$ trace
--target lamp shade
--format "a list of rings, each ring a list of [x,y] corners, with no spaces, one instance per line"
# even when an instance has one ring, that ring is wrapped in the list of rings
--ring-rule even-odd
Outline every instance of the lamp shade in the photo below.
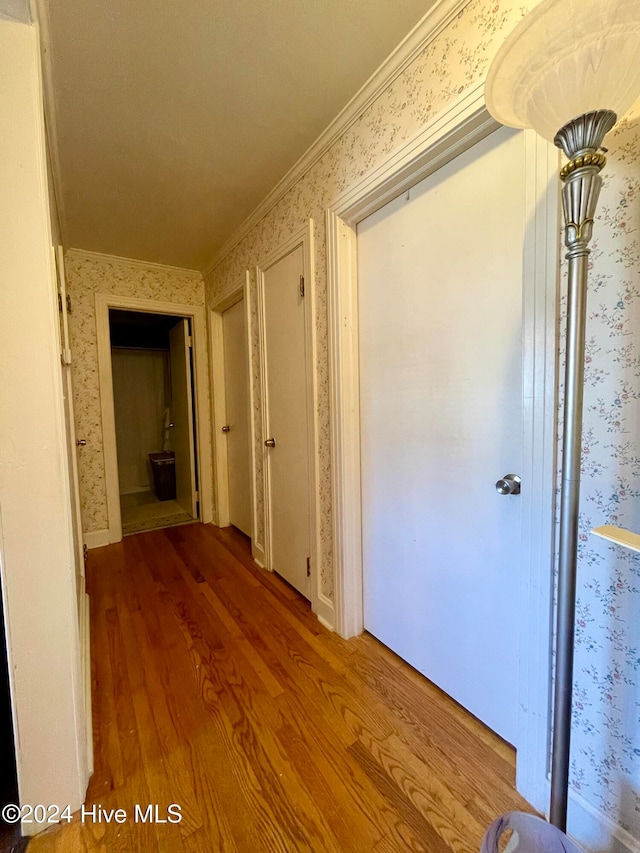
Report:
[[[531,127],[552,142],[558,130],[576,117],[597,110],[612,110],[621,118],[640,94],[640,0],[542,0],[514,29],[495,56],[486,81],[485,98],[490,113],[504,125],[521,128]]]

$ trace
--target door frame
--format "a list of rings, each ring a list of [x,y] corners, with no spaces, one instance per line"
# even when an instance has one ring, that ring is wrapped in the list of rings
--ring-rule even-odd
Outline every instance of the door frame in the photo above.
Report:
[[[306,364],[308,435],[309,504],[311,607],[321,620],[327,623],[333,618],[333,607],[321,592],[319,562],[320,547],[319,498],[319,463],[317,401],[317,350],[315,320],[315,286],[313,220],[309,219],[304,226],[256,264],[257,304],[259,352],[259,368],[261,387],[261,440],[265,437],[268,408],[268,396],[266,376],[266,333],[264,288],[266,271],[297,248],[302,247],[305,288],[304,313],[306,348]],[[268,456],[263,444],[262,451],[265,567],[272,571],[271,542],[271,523],[269,503],[269,465]]]
[[[210,344],[211,384],[213,445],[215,462],[215,501],[214,524],[220,527],[227,527],[230,523],[228,476],[228,457],[226,440],[222,440],[222,427],[227,423],[223,313],[244,299],[244,312],[246,327],[247,359],[247,397],[249,405],[249,431],[251,472],[250,485],[252,554],[257,563],[264,568],[264,546],[256,541],[257,526],[255,492],[256,488],[255,475],[255,431],[253,415],[254,403],[253,360],[251,342],[251,307],[250,274],[247,270],[243,281],[227,296],[215,302],[210,308],[208,313]]]
[[[183,317],[191,320],[195,409],[194,416],[197,457],[196,465],[200,507],[200,520],[204,523],[211,523],[213,501],[210,421],[207,390],[208,378],[205,312],[204,307],[99,293],[95,297],[98,362],[98,375],[100,391],[103,448],[108,517],[109,543],[119,542],[122,538],[122,531],[117,460],[117,450],[110,340],[109,309],[118,309]]]
[[[522,572],[517,604],[520,623],[517,743],[517,789],[539,810],[546,811],[548,797],[552,583],[554,559],[554,511],[555,503],[559,217],[558,167],[559,151],[532,132],[525,133],[525,207],[527,217],[523,264],[523,482],[531,486],[522,490]],[[330,382],[330,401],[336,629],[345,639],[363,632],[363,576],[360,459],[357,223],[500,127],[485,108],[483,83],[468,90],[381,164],[337,197],[326,212]]]

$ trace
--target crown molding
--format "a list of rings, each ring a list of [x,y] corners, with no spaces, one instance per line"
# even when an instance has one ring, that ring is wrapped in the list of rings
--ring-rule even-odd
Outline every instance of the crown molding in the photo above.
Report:
[[[202,280],[202,274],[199,270],[189,269],[149,262],[137,259],[128,258],[101,253],[75,248],[70,248],[65,251],[65,256],[82,260],[86,260],[105,263],[115,263],[139,269],[149,269],[190,275]]]
[[[303,155],[215,254],[211,261],[203,270],[203,277],[207,277],[238,244],[324,154],[362,115],[380,95],[449,24],[468,4],[471,0],[436,0],[433,6],[379,67]]]

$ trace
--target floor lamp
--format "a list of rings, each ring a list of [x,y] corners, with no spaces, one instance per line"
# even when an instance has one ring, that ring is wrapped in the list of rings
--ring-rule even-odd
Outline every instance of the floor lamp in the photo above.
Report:
[[[572,699],[577,547],[581,452],[587,277],[594,214],[602,182],[599,174],[606,162],[602,145],[605,135],[640,95],[640,0],[542,0],[517,26],[495,56],[486,81],[486,101],[488,110],[503,125],[520,128],[531,128],[563,150],[569,161],[560,171],[568,265],[568,285],[565,382],[558,577],[557,620],[550,814],[550,822],[566,831]]]

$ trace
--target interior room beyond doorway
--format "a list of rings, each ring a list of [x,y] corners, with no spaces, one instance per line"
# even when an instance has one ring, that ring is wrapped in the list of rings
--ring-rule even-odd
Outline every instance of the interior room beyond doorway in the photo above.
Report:
[[[193,400],[191,333],[189,320],[184,317],[111,309],[109,315],[120,507],[123,535],[194,521],[198,516]]]

